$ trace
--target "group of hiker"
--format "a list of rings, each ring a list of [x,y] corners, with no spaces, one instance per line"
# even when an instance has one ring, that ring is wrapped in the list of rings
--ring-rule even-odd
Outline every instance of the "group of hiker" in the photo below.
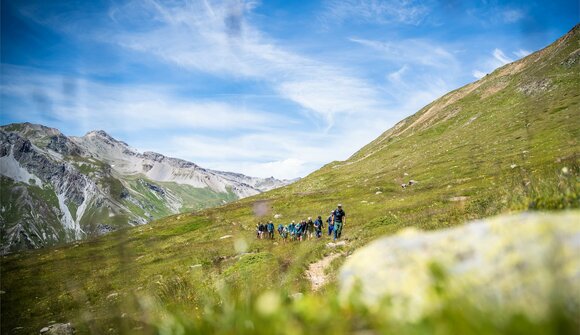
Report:
[[[308,239],[322,238],[324,229],[324,223],[320,215],[313,221],[311,216],[297,223],[293,220],[291,223],[285,225],[281,223],[277,225],[277,231],[282,240],[301,241]],[[346,220],[346,214],[339,203],[336,209],[332,211],[325,221],[328,226],[328,236],[332,236],[334,241],[341,237],[342,229]],[[270,221],[266,223],[260,223],[256,225],[256,230],[257,238],[262,239],[275,239],[275,227],[274,222]]]

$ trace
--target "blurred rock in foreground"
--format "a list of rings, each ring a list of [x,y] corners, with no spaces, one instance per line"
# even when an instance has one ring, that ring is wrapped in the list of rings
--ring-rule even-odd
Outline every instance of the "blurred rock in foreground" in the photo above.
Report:
[[[580,309],[580,211],[557,213],[525,213],[477,221],[451,229],[429,232],[406,230],[394,236],[382,238],[355,252],[342,267],[340,275],[340,293],[342,299],[347,299],[354,290],[360,290],[362,302],[372,308],[377,308],[386,302],[388,314],[396,319],[413,321],[438,310],[443,301],[456,301],[460,304],[465,303],[489,313],[510,314],[520,313],[532,319],[542,319],[550,312],[551,304],[558,300],[571,313],[577,313]]]

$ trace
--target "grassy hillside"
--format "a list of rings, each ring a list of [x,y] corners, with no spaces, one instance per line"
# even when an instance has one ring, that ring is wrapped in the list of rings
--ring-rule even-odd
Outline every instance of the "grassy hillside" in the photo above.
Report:
[[[168,217],[145,226],[122,230],[100,238],[59,248],[19,253],[2,258],[2,333],[9,333],[16,327],[23,327],[22,333],[36,332],[49,321],[73,321],[81,333],[227,333],[349,333],[372,329],[397,333],[490,333],[490,328],[505,333],[565,333],[577,327],[559,314],[541,324],[515,317],[496,325],[473,307],[454,302],[442,307],[441,314],[416,325],[401,325],[378,318],[354,301],[348,307],[340,306],[333,297],[334,285],[295,301],[286,297],[298,292],[310,292],[310,284],[303,274],[309,264],[334,251],[324,246],[328,239],[285,244],[280,241],[256,240],[253,228],[258,221],[272,219],[276,224],[318,215],[326,216],[341,201],[348,215],[343,237],[348,244],[338,249],[346,254],[378,237],[411,226],[423,229],[438,229],[499,213],[531,209],[550,210],[580,207],[579,153],[580,125],[580,28],[576,28],[547,48],[497,70],[481,80],[449,93],[398,124],[344,162],[333,162],[294,184],[217,208]],[[332,261],[329,272],[332,277],[344,258]],[[418,183],[403,189],[400,185],[412,179]]]

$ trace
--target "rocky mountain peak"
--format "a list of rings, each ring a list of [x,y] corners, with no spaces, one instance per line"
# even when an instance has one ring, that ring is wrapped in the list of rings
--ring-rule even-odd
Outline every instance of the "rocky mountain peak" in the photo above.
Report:
[[[110,150],[106,148],[116,148],[120,151],[129,156],[134,156],[137,154],[137,150],[131,147],[125,142],[116,139],[112,136],[103,130],[94,130],[86,133],[83,137],[77,138],[72,138],[78,142],[83,142],[91,146],[97,145],[95,146],[102,148],[99,150]]]
[[[120,141],[116,139],[112,136],[103,130],[94,130],[86,133],[84,137],[88,139],[98,139],[107,143],[114,144],[114,143],[123,145],[124,146],[128,146],[128,144],[122,141]]]
[[[23,123],[14,123],[3,126],[0,127],[3,130],[7,132],[14,132],[25,136],[30,139],[35,139],[52,136],[60,136],[63,134],[57,129],[38,124],[27,122]]]
[[[150,151],[147,151],[143,153],[144,158],[146,158],[154,161],[159,162],[163,161],[165,158],[165,156],[159,153],[154,152]]]

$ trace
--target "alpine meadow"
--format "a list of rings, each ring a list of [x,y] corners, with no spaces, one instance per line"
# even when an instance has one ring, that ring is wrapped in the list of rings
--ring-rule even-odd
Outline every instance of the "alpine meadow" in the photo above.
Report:
[[[580,324],[580,24],[544,48],[499,67],[477,80],[447,93],[397,123],[347,159],[332,161],[302,178],[265,178],[218,170],[152,152],[142,152],[100,130],[77,137],[64,135],[60,130],[33,123],[13,122],[0,127],[2,257],[0,264],[1,334],[520,334],[578,334]],[[321,237],[285,238],[282,233],[288,223],[320,215],[324,224]],[[334,240],[328,232],[327,215],[336,216],[337,203],[347,212],[341,237]],[[271,222],[282,229],[271,238],[261,237],[256,225]]]

